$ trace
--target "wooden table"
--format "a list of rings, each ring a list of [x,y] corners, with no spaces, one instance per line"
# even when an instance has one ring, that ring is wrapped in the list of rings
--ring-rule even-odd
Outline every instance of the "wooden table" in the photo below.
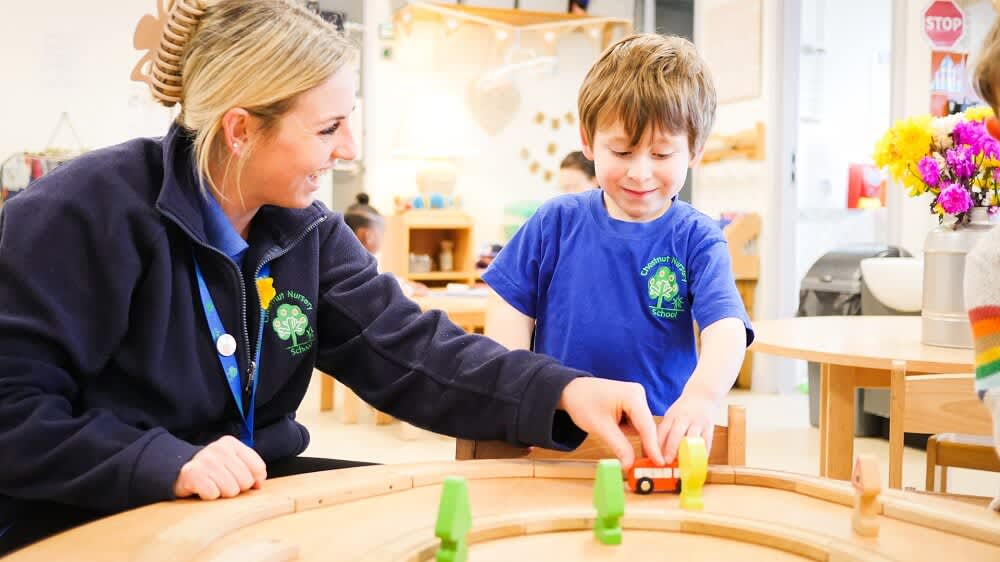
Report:
[[[820,475],[843,480],[849,479],[852,473],[855,405],[856,388],[891,388],[894,378],[897,385],[904,384],[906,374],[957,373],[970,373],[974,371],[972,350],[928,346],[920,343],[921,319],[916,316],[831,316],[781,319],[754,322],[755,341],[751,348],[757,352],[816,362],[821,365],[820,410]],[[901,487],[901,463],[890,463],[889,474],[890,488]],[[901,430],[890,443],[890,458],[901,458],[903,445]]]
[[[430,290],[426,296],[415,297],[411,299],[420,306],[423,311],[434,310],[440,310],[445,311],[451,321],[469,332],[482,332],[485,326],[487,297],[480,295],[467,296],[458,294],[449,294],[439,290]]]
[[[12,554],[5,562],[72,560],[82,562],[239,562],[322,561],[411,562],[433,560],[438,542],[433,535],[443,478],[454,474],[467,479],[472,513],[468,560],[477,562],[523,560],[598,561],[677,560],[804,560],[940,562],[944,560],[1000,560],[1000,516],[979,506],[892,490],[882,492],[876,518],[880,531],[878,538],[863,538],[851,532],[854,492],[850,483],[787,473],[738,467],[711,467],[704,490],[705,511],[680,511],[677,494],[626,495],[622,545],[602,546],[593,539],[593,463],[564,461],[505,461],[489,460],[366,467],[268,480],[262,488],[232,499],[209,502],[186,500],[157,504],[104,519],[61,534]]]

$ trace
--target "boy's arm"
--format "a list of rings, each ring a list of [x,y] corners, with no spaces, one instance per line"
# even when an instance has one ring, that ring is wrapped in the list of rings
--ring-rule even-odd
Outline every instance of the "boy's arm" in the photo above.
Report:
[[[738,318],[724,318],[704,328],[701,333],[701,350],[698,363],[681,395],[665,414],[658,431],[661,448],[668,463],[674,459],[682,438],[686,436],[702,436],[710,451],[714,429],[714,415],[724,397],[732,386],[737,377],[744,358],[747,341],[747,332],[744,322]]]
[[[495,292],[491,290],[488,296],[484,334],[490,338],[511,350],[520,349],[530,350],[532,331],[535,323],[534,319],[517,310]]]

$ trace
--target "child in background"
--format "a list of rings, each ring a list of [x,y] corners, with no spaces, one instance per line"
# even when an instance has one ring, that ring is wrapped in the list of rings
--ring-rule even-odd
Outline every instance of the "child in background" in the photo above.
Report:
[[[545,203],[504,247],[483,277],[495,292],[488,305],[486,333],[510,349],[529,348],[534,329],[534,350],[600,376],[643,384],[653,415],[664,415],[658,433],[665,460],[673,460],[683,436],[702,436],[710,447],[716,413],[736,377],[753,334],[733,277],[727,244],[717,223],[676,198],[690,168],[699,161],[716,113],[716,94],[708,69],[689,40],[648,34],[626,37],[607,49],[586,76],[578,99],[585,158],[593,161],[599,188],[560,196]],[[695,342],[694,322],[702,329],[700,361]]]
[[[1000,228],[995,228],[967,256],[965,275],[965,300],[973,332],[976,357],[976,388],[979,396],[991,411],[993,422],[994,445],[1000,455],[1000,287],[996,284],[1000,274]],[[1000,19],[997,19],[984,41],[976,67],[974,81],[980,96],[992,107],[994,115],[986,118],[986,130],[996,139],[1000,139],[1000,123],[996,115],[1000,107]],[[1000,511],[1000,493],[990,504],[991,510]]]
[[[385,229],[385,219],[376,209],[369,204],[370,198],[367,193],[357,193],[356,202],[347,208],[344,214],[344,221],[350,227],[364,247],[372,254],[378,254],[384,239]]]
[[[378,253],[384,240],[386,226],[384,217],[373,207],[369,204],[370,198],[367,193],[357,193],[356,198],[356,203],[348,207],[344,214],[344,221],[351,229],[368,252],[374,255]],[[424,284],[397,278],[405,295],[409,297],[426,295],[428,290]]]
[[[557,177],[558,184],[562,193],[576,193],[586,191],[597,187],[596,173],[593,161],[589,159],[580,151],[575,151],[570,153],[562,160]]]

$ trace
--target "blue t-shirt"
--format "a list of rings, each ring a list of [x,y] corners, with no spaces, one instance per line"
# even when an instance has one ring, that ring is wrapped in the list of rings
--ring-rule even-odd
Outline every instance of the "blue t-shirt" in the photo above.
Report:
[[[703,329],[721,319],[733,317],[745,322],[748,346],[754,337],[746,311],[735,285],[727,243],[716,222],[677,199],[663,216],[645,223],[619,221],[609,216],[603,202],[603,189],[555,197],[540,208],[501,251],[482,278],[515,309],[536,320],[534,350],[552,356],[567,365],[609,379],[638,382],[645,387],[650,409],[659,416],[679,397],[697,362],[693,321]]]

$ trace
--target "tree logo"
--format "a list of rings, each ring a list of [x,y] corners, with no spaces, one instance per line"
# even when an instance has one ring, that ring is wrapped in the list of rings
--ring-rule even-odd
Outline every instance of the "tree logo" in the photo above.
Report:
[[[681,287],[679,281],[686,284],[686,268],[674,257],[657,257],[649,262],[641,271],[642,276],[649,276],[646,287],[647,298],[655,302],[649,306],[651,314],[656,317],[670,319],[676,318],[678,314],[684,311],[685,300],[681,293]]]
[[[292,343],[286,349],[294,356],[300,355],[310,350],[315,339],[314,329],[309,324],[309,318],[303,307],[308,311],[312,310],[312,304],[301,295],[292,291],[286,291],[276,295],[273,299],[276,308],[272,306],[273,318],[270,324],[280,340]],[[284,302],[276,304],[284,300],[295,300],[299,303]]]
[[[650,279],[648,283],[648,295],[650,299],[658,299],[655,308],[661,308],[664,300],[670,301],[675,298],[679,292],[679,288],[676,281],[676,274],[665,266],[658,269],[656,273]]]

